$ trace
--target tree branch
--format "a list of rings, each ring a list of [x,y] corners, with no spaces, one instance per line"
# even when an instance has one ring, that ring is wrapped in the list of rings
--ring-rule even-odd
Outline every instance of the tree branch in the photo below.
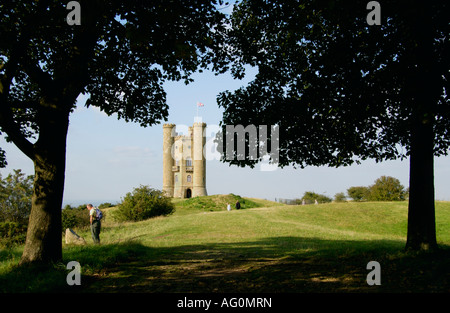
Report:
[[[34,145],[29,141],[25,137],[22,133],[19,126],[14,121],[13,115],[8,105],[4,101],[0,100],[0,126],[4,132],[6,132],[8,136],[17,147],[26,155],[32,160],[34,160]]]
[[[50,94],[55,91],[53,90],[52,89],[52,79],[50,75],[42,70],[37,64],[31,63],[26,60],[22,60],[23,68],[24,70],[31,79],[32,81],[37,82],[38,85],[44,93],[45,94]]]

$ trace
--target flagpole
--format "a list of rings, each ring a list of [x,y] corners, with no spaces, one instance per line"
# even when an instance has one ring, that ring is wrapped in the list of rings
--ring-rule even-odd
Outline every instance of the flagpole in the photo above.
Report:
[[[203,108],[204,104],[200,102],[197,102],[197,115],[195,119],[198,121],[196,122],[199,122],[199,118],[198,113],[199,107],[202,106]]]

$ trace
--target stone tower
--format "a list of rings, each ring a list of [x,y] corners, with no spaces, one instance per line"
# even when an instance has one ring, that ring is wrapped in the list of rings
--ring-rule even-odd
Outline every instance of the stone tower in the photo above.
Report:
[[[207,195],[206,188],[206,160],[203,154],[203,148],[207,140],[203,135],[206,123],[194,123],[193,127],[188,127],[188,135],[177,135],[175,124],[163,124],[163,190],[167,196],[181,198],[187,198]]]

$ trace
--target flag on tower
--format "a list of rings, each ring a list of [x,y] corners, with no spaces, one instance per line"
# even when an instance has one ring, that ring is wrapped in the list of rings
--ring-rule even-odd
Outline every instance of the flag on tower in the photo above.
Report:
[[[197,102],[196,111],[197,111],[196,118],[197,122],[201,122],[201,117],[200,120],[198,114],[199,108],[200,107],[204,107],[204,104],[200,102]]]

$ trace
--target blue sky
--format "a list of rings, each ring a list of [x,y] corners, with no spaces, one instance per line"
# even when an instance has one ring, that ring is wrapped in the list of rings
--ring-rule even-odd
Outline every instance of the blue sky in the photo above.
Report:
[[[103,202],[117,202],[129,192],[140,185],[148,185],[158,189],[162,189],[162,124],[144,128],[134,123],[127,123],[113,115],[109,117],[98,109],[84,107],[85,97],[80,95],[76,111],[71,115],[67,143],[67,154],[64,202],[75,205],[90,202],[97,205]],[[254,169],[231,166],[211,159],[207,164],[207,194],[224,194],[233,193],[243,196],[269,199],[282,198],[292,199],[302,196],[305,191],[313,191],[332,197],[339,192],[345,192],[350,186],[369,186],[380,176],[387,175],[398,178],[404,186],[408,187],[409,175],[409,160],[377,163],[371,160],[358,165],[343,168],[311,167],[304,169],[294,169],[290,167],[262,172],[259,166]],[[169,122],[179,125],[191,125],[194,121],[198,100],[206,105],[199,109],[199,114],[208,125],[218,125],[222,116],[222,111],[216,103],[216,95],[223,90],[234,90],[244,85],[251,79],[251,75],[242,81],[232,79],[228,74],[216,76],[208,71],[193,75],[195,82],[187,85],[182,82],[167,82],[165,86],[169,108]],[[450,157],[435,158],[435,182],[436,198],[440,200],[450,200]],[[7,152],[8,167],[0,170],[3,178],[14,169],[21,169],[28,174],[34,174],[33,163],[13,145],[5,142],[1,137],[0,144]]]

